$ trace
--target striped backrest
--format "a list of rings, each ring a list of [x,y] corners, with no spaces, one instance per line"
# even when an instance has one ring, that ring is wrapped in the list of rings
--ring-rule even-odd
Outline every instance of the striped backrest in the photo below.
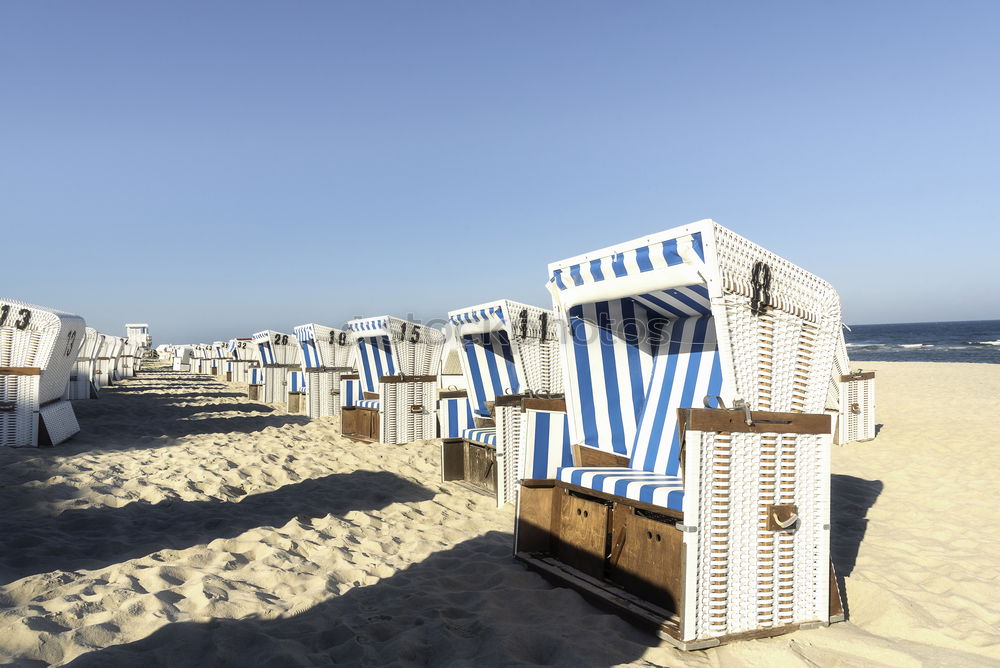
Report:
[[[556,477],[557,470],[561,467],[573,465],[571,442],[567,414],[562,412],[530,410],[525,412],[524,437],[524,447],[522,452],[518,455],[521,459],[519,474],[525,478],[543,479]]]
[[[359,363],[359,371],[365,391],[376,392],[380,376],[396,375],[396,366],[391,343],[387,335],[370,336],[369,337],[358,335],[356,341]]]
[[[670,475],[680,475],[680,436],[677,428],[678,408],[701,407],[705,395],[720,395],[722,386],[722,373],[714,321],[711,314],[670,320],[661,335],[655,354],[652,371],[630,456],[630,466],[635,469]]]
[[[497,396],[519,393],[520,385],[512,348],[507,332],[501,330],[476,334],[466,334],[462,336],[462,354],[472,401],[474,412],[482,416],[489,416],[487,402],[493,402]]]

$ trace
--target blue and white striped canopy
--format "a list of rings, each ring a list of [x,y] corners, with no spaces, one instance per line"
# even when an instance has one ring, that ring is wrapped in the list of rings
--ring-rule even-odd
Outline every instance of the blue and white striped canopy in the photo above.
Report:
[[[569,384],[566,390],[572,442],[629,456],[631,468],[663,475],[680,474],[680,443],[677,431],[677,408],[700,406],[706,394],[722,394],[723,376],[705,268],[705,253],[701,229],[698,224],[673,236],[660,235],[655,241],[638,243],[551,265],[550,291],[556,304],[565,307],[569,335],[562,342]]]

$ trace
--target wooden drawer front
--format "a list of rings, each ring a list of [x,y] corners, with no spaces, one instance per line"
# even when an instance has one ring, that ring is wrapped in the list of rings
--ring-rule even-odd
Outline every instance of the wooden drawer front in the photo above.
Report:
[[[379,441],[380,424],[378,410],[356,407],[344,407],[342,413],[342,434]]]
[[[469,482],[495,493],[497,476],[496,469],[496,453],[494,448],[466,441],[465,479]]]
[[[611,544],[608,577],[629,592],[671,611],[679,612],[681,600],[683,535],[673,525],[636,514],[633,507],[616,504],[612,514]]]
[[[559,537],[556,556],[562,562],[594,577],[601,578],[603,574],[606,551],[609,510],[608,506],[602,503],[564,493],[560,502]]]

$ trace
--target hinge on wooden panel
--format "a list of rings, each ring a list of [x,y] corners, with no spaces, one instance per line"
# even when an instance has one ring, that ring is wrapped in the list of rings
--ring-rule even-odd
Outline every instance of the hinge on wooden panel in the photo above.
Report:
[[[678,524],[674,525],[677,530],[688,533],[697,533],[699,528],[695,525],[691,525]]]

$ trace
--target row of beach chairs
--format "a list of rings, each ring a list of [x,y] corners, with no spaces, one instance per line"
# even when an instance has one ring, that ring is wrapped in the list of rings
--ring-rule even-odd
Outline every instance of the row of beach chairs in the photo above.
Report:
[[[101,389],[123,379],[133,377],[141,366],[144,353],[149,347],[148,324],[126,324],[126,337],[106,335],[86,326],[84,319],[76,315],[11,299],[0,299],[0,446],[27,447],[59,444],[80,431],[71,401],[97,398]]]
[[[389,316],[351,320],[342,330],[308,323],[288,334],[269,330],[211,345],[172,346],[162,352],[176,368],[247,384],[249,397],[319,417],[339,415],[342,434],[357,440],[396,444],[441,437],[441,477],[495,496],[498,504],[517,503],[514,555],[522,562],[649,627],[681,648],[696,649],[739,638],[766,636],[844,618],[830,557],[830,444],[874,438],[874,373],[851,371],[842,334],[839,297],[828,283],[712,221],[704,220],[550,264],[551,309],[502,300],[451,311],[444,331]]]

